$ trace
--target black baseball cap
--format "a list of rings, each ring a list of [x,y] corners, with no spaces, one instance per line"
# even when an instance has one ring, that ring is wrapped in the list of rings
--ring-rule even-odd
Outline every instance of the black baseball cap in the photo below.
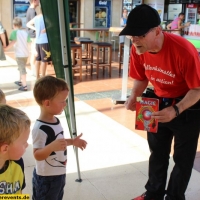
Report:
[[[128,16],[127,21],[127,23],[125,27],[120,33],[119,35],[120,35],[141,36],[148,32],[151,28],[157,27],[161,22],[160,17],[157,11],[153,8],[145,4],[144,4],[137,6],[133,9],[131,11]]]

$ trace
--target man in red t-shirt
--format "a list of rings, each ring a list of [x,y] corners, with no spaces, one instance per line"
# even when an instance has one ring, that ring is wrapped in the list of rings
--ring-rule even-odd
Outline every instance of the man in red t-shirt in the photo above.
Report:
[[[146,97],[158,98],[160,103],[159,106],[159,111],[152,113],[151,118],[158,120],[158,129],[157,133],[147,132],[148,143],[151,153],[149,160],[149,178],[145,186],[146,192],[140,196],[133,199],[138,200],[163,200],[164,196],[166,200],[185,200],[185,192],[190,178],[197,147],[200,128],[200,63],[197,51],[193,45],[183,38],[173,34],[162,31],[160,25],[160,18],[158,12],[148,5],[143,4],[133,9],[129,14],[126,26],[119,35],[128,35],[132,42],[132,46],[130,60],[130,77],[132,77],[134,82],[132,92],[125,105],[128,110],[135,110],[136,97],[141,96],[150,81],[155,90],[147,90]],[[175,164],[169,179],[167,190],[165,191],[167,176],[167,172],[172,141],[174,137],[174,154],[173,156]]]

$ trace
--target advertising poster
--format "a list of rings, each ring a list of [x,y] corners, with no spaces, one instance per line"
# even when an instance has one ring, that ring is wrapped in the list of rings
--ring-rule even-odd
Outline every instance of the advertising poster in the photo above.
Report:
[[[163,21],[164,15],[164,1],[159,1],[151,0],[147,0],[146,3],[148,5],[157,10],[160,17],[161,21]]]
[[[26,28],[26,14],[27,10],[29,7],[29,0],[14,0],[13,3],[13,18],[16,17],[17,17],[21,18],[22,22],[22,27],[25,28]]]
[[[104,1],[100,0],[95,0],[94,19],[94,28],[109,28],[111,25],[111,0]]]
[[[123,9],[127,9],[128,10],[128,14],[132,9],[133,7],[132,0],[123,0]]]
[[[159,15],[161,19],[161,22],[163,20],[164,16],[164,4],[162,3],[157,3],[156,7],[156,11],[157,10]]]
[[[123,9],[127,9],[129,14],[131,10],[137,6],[142,4],[142,0],[123,0],[123,7],[122,5]]]

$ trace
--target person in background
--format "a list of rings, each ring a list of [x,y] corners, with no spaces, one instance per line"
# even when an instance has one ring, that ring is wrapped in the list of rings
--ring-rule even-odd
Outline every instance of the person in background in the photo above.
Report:
[[[122,17],[120,19],[120,25],[121,27],[125,27],[126,25],[128,14],[128,10],[124,8],[122,13]],[[123,36],[119,36],[119,43],[124,43],[125,37]]]
[[[4,92],[0,89],[0,104],[6,104],[6,100]]]
[[[200,62],[197,50],[191,43],[184,38],[167,32],[162,32],[160,24],[160,17],[157,10],[145,4],[143,4],[134,8],[129,14],[126,27],[121,31],[120,35],[125,35],[132,40],[132,45],[130,59],[130,76],[133,80],[133,86],[131,94],[125,104],[127,110],[135,111],[136,101],[136,97],[144,96],[150,98],[155,98],[159,100],[159,111],[150,113],[152,120],[158,120],[158,129],[157,133],[152,133],[147,131],[147,138],[150,151],[148,180],[145,186],[146,192],[140,196],[133,199],[136,200],[172,200],[185,200],[185,194],[191,175],[197,147],[200,129]],[[167,174],[172,141],[174,138],[173,154],[174,166],[170,175],[169,181],[167,185]],[[144,94],[143,93],[147,87],[150,81],[154,89]]]
[[[27,87],[26,76],[27,72],[26,71],[26,65],[29,54],[28,45],[29,42],[31,42],[30,38],[27,32],[23,29],[22,28],[22,22],[21,18],[17,17],[16,16],[13,20],[13,26],[14,30],[11,33],[9,40],[11,41],[9,44],[4,50],[7,50],[14,46],[15,51],[16,61],[18,65],[19,75],[19,80],[14,83],[19,86],[19,90],[23,91],[27,91]]]
[[[6,40],[5,31],[1,22],[0,23],[0,41],[1,39],[0,44],[0,60],[6,60],[6,59],[3,49],[4,48],[6,47]]]
[[[70,28],[74,28],[73,24],[75,21],[74,20],[73,13],[71,10],[69,13],[69,18]],[[74,38],[76,35],[76,31],[70,31],[70,39],[73,40],[74,40]],[[75,25],[75,27],[76,27],[76,26]]]
[[[51,76],[46,76],[37,80],[34,87],[33,91],[34,97],[36,101],[40,107],[40,113],[39,117],[36,121],[32,131],[33,151],[34,156],[36,161],[36,167],[33,172],[33,200],[39,200],[43,199],[50,200],[59,200],[63,199],[64,190],[66,175],[67,153],[67,146],[72,145],[78,147],[83,150],[86,148],[87,142],[81,139],[82,134],[73,139],[64,139],[64,131],[59,120],[55,115],[61,114],[65,107],[67,98],[68,98],[69,90],[67,83],[62,79]]]
[[[46,75],[46,69],[49,62],[51,62],[51,55],[46,31],[41,6],[40,7],[40,14],[36,16],[26,24],[27,27],[31,29],[35,30],[36,34],[36,39],[35,41],[36,45],[36,49],[37,53],[35,66],[36,74],[36,78],[39,79],[40,77],[40,66],[41,68],[41,75],[42,77]]]
[[[128,14],[128,10],[127,9],[123,9],[122,16],[120,20],[120,25],[121,27],[125,27],[127,20]]]
[[[32,72],[32,75],[35,76],[36,76],[35,65],[36,49],[35,39],[36,35],[35,30],[28,28],[27,27],[27,31],[31,38],[31,47],[30,64]],[[26,23],[27,23],[34,18],[37,14],[35,10],[39,4],[40,1],[38,0],[29,0],[30,4],[30,6],[27,11],[26,16]]]
[[[179,13],[178,17],[174,19],[171,23],[167,25],[167,29],[170,30],[170,29],[174,31],[171,31],[171,33],[181,36],[182,29],[183,31],[184,29],[184,28],[189,26],[190,24],[190,22],[188,22],[183,25],[183,21],[185,17],[185,14],[183,13]]]
[[[6,194],[21,194],[23,189],[25,188],[26,183],[25,185],[24,164],[23,159],[21,158],[25,151],[28,146],[27,140],[29,136],[30,130],[30,126],[31,122],[27,115],[22,111],[4,104],[4,103],[0,102],[0,160],[0,173],[1,191],[1,195]]]

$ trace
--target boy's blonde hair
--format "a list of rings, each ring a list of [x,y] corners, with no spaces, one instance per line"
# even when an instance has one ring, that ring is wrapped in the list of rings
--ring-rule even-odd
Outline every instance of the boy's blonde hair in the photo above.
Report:
[[[0,107],[0,145],[5,144],[3,143],[10,144],[16,140],[24,130],[30,128],[31,122],[27,115],[22,111],[16,108],[14,108],[10,106],[1,104]]]
[[[0,90],[0,103],[3,103],[1,102],[5,99],[5,95],[1,89]]]
[[[13,20],[13,25],[20,28],[22,27],[22,22],[21,18],[17,17],[16,16]]]
[[[69,91],[68,85],[67,84],[64,80],[60,78],[56,78],[52,76],[45,76],[37,80],[34,87],[33,92],[36,102],[40,105],[42,105],[42,102],[45,100],[50,100],[54,98],[58,93],[65,90]]]

